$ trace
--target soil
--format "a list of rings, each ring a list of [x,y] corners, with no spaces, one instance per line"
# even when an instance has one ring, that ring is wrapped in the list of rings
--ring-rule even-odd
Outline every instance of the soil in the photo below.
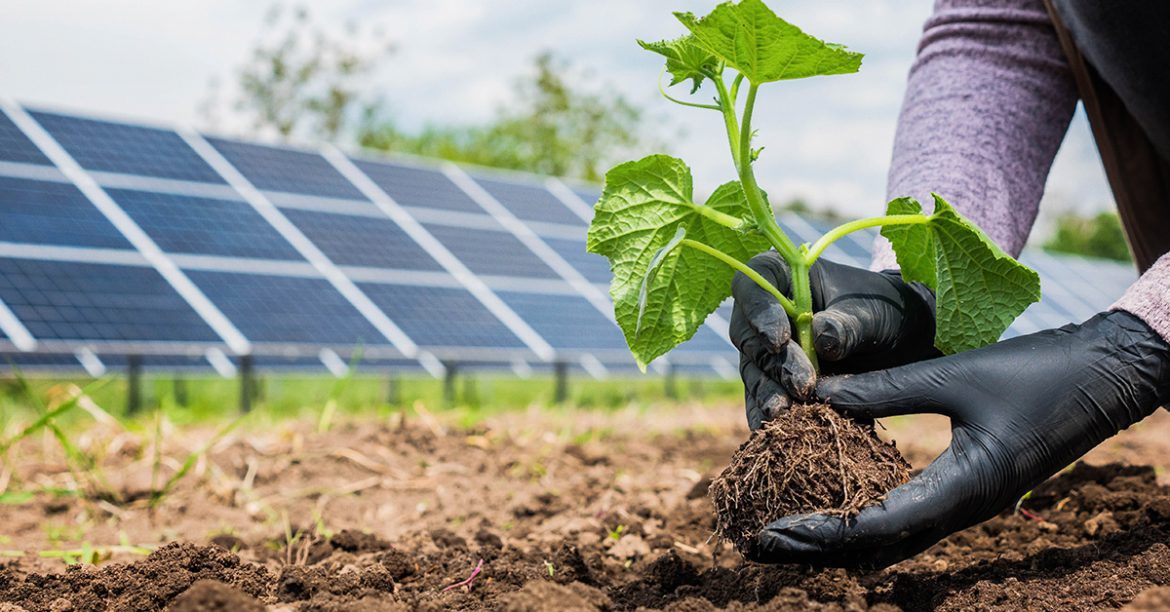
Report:
[[[436,417],[344,424],[322,434],[311,424],[291,424],[231,435],[216,447],[159,507],[39,493],[32,499],[1,503],[0,612],[48,610],[440,610],[712,610],[1077,609],[1119,607],[1158,609],[1170,599],[1170,490],[1148,465],[1079,464],[1037,488],[1021,508],[959,533],[916,557],[877,573],[746,564],[729,544],[712,539],[716,517],[706,489],[746,434],[730,406],[713,418],[711,409],[696,407],[669,411],[637,410],[573,417],[570,424],[536,411],[495,417],[471,429],[453,426]],[[0,464],[0,480],[10,491],[63,485],[71,475],[45,438],[11,450],[11,470]],[[78,439],[83,448],[102,444],[106,477],[131,484],[150,472],[151,447],[128,433],[91,431]],[[1091,456],[1165,459],[1167,416],[1161,413]],[[38,552],[130,542],[154,548],[148,557],[113,549],[102,563],[67,566]],[[938,449],[916,444],[938,434],[893,423],[901,448],[918,468]],[[164,464],[173,466],[212,435],[211,431],[170,435]]]
[[[867,505],[880,500],[891,490],[909,480],[911,467],[892,444],[879,439],[872,424],[863,424],[840,415],[823,403],[793,406],[783,417],[768,422],[739,447],[728,465],[710,484],[709,495],[716,510],[715,535],[730,539],[740,551],[749,556],[757,534],[769,523],[784,516],[818,512],[851,516]]]

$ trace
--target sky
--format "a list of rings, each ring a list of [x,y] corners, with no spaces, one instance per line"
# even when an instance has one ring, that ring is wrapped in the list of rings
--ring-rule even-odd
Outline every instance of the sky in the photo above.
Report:
[[[734,177],[721,121],[716,113],[675,106],[658,96],[655,80],[661,66],[658,57],[638,48],[634,40],[673,37],[683,33],[670,11],[708,12],[713,0],[492,0],[316,0],[303,3],[318,23],[339,34],[348,23],[383,31],[397,49],[369,79],[369,90],[384,98],[402,127],[484,121],[511,98],[514,80],[527,72],[536,54],[549,49],[588,73],[585,86],[614,89],[661,120],[650,126],[672,142],[670,151],[691,164],[700,194]],[[117,118],[206,127],[198,110],[214,80],[222,83],[229,98],[234,75],[263,34],[268,2],[238,0],[5,0],[4,20],[0,20],[0,94],[24,103]],[[859,74],[788,82],[762,89],[756,112],[759,142],[767,146],[757,166],[757,177],[775,202],[800,196],[811,204],[855,215],[878,214],[884,207],[885,179],[904,83],[931,0],[775,0],[769,4],[780,14],[812,34],[867,54]],[[1048,219],[1057,210],[1095,211],[1113,205],[1084,117],[1079,113],[1051,173],[1042,215]],[[242,129],[241,118],[225,116],[216,129],[230,133]],[[672,140],[680,127],[686,134]]]

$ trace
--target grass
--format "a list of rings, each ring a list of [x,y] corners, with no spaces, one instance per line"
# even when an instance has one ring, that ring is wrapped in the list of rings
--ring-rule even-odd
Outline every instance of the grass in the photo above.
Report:
[[[715,401],[734,400],[743,394],[739,381],[694,380],[677,379],[678,400],[668,397],[663,379],[652,377],[598,381],[581,378],[570,379],[570,400],[561,407],[553,404],[554,382],[551,376],[525,379],[492,374],[463,377],[457,387],[459,394],[454,406],[445,406],[442,381],[420,376],[393,379],[358,373],[340,380],[327,376],[271,375],[258,378],[259,396],[252,405],[259,422],[312,418],[321,429],[327,429],[338,416],[384,416],[420,402],[432,410],[454,410],[461,425],[472,425],[488,414],[536,406],[554,410],[615,410],[630,406],[692,401]],[[175,425],[221,423],[238,415],[239,381],[207,376],[189,376],[180,381],[185,406],[176,399],[176,380],[170,376],[146,375],[143,380],[143,408],[127,424],[147,431],[155,427],[155,413],[158,409]],[[62,385],[73,384],[83,388],[92,401],[117,418],[124,418],[128,384],[124,377],[110,375],[96,385],[93,380],[31,377],[26,378],[0,372],[0,432],[12,422],[24,423],[45,413],[28,398],[49,396]],[[71,424],[89,422],[84,411],[65,410],[53,415],[52,422],[66,428]],[[392,383],[396,402],[390,403]]]

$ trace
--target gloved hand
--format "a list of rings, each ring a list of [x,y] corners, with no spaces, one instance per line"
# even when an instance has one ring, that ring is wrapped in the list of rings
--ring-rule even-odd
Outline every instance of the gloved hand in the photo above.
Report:
[[[1170,397],[1170,346],[1146,324],[1129,313],[1117,311],[1100,314],[1084,323],[1019,337],[971,351],[873,373],[822,379],[816,393],[846,415],[873,418],[916,413],[937,413],[951,417],[953,437],[949,448],[913,480],[891,492],[883,503],[867,507],[851,519],[812,514],[786,517],[769,524],[758,536],[755,560],[828,566],[880,568],[919,553],[949,534],[985,520],[1013,505],[1023,494],[1117,432],[1144,418]]]
[[[873,272],[820,259],[811,268],[810,280],[815,313],[813,320],[814,343],[823,373],[852,373],[892,367],[938,355],[934,345],[934,295],[923,284],[903,282],[898,271]],[[793,400],[811,400],[816,377],[811,364],[792,335],[790,320],[776,299],[743,274],[736,273],[732,286],[734,302],[729,335],[740,354],[740,370],[745,388],[745,402],[749,427],[753,430],[786,410]],[[790,278],[787,263],[775,252],[771,250],[755,257],[747,264],[782,291],[789,292]]]

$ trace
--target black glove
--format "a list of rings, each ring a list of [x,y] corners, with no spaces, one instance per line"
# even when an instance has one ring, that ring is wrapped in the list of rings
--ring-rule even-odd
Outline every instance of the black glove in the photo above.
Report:
[[[893,367],[938,355],[934,345],[934,295],[923,284],[903,282],[898,271],[873,272],[820,259],[811,268],[814,343],[823,373],[851,373]],[[747,419],[752,430],[786,410],[793,399],[811,400],[816,379],[811,363],[793,338],[789,319],[777,300],[745,275],[737,272],[732,285],[734,304],[729,334],[740,354],[740,369],[745,388]],[[748,265],[787,294],[791,288],[787,263],[775,252],[770,251],[754,257]]]
[[[1103,441],[1148,415],[1170,397],[1170,346],[1141,319],[1120,311],[1101,314],[1082,324],[1022,336],[968,352],[878,372],[824,379],[817,386],[818,395],[849,416],[876,418],[915,413],[939,413],[952,420],[952,440],[949,448],[910,482],[892,491],[884,502],[867,507],[852,519],[810,514],[785,517],[771,523],[758,535],[756,560],[847,567],[880,568],[921,552],[947,535],[990,518],[1015,503],[1025,493]]]

